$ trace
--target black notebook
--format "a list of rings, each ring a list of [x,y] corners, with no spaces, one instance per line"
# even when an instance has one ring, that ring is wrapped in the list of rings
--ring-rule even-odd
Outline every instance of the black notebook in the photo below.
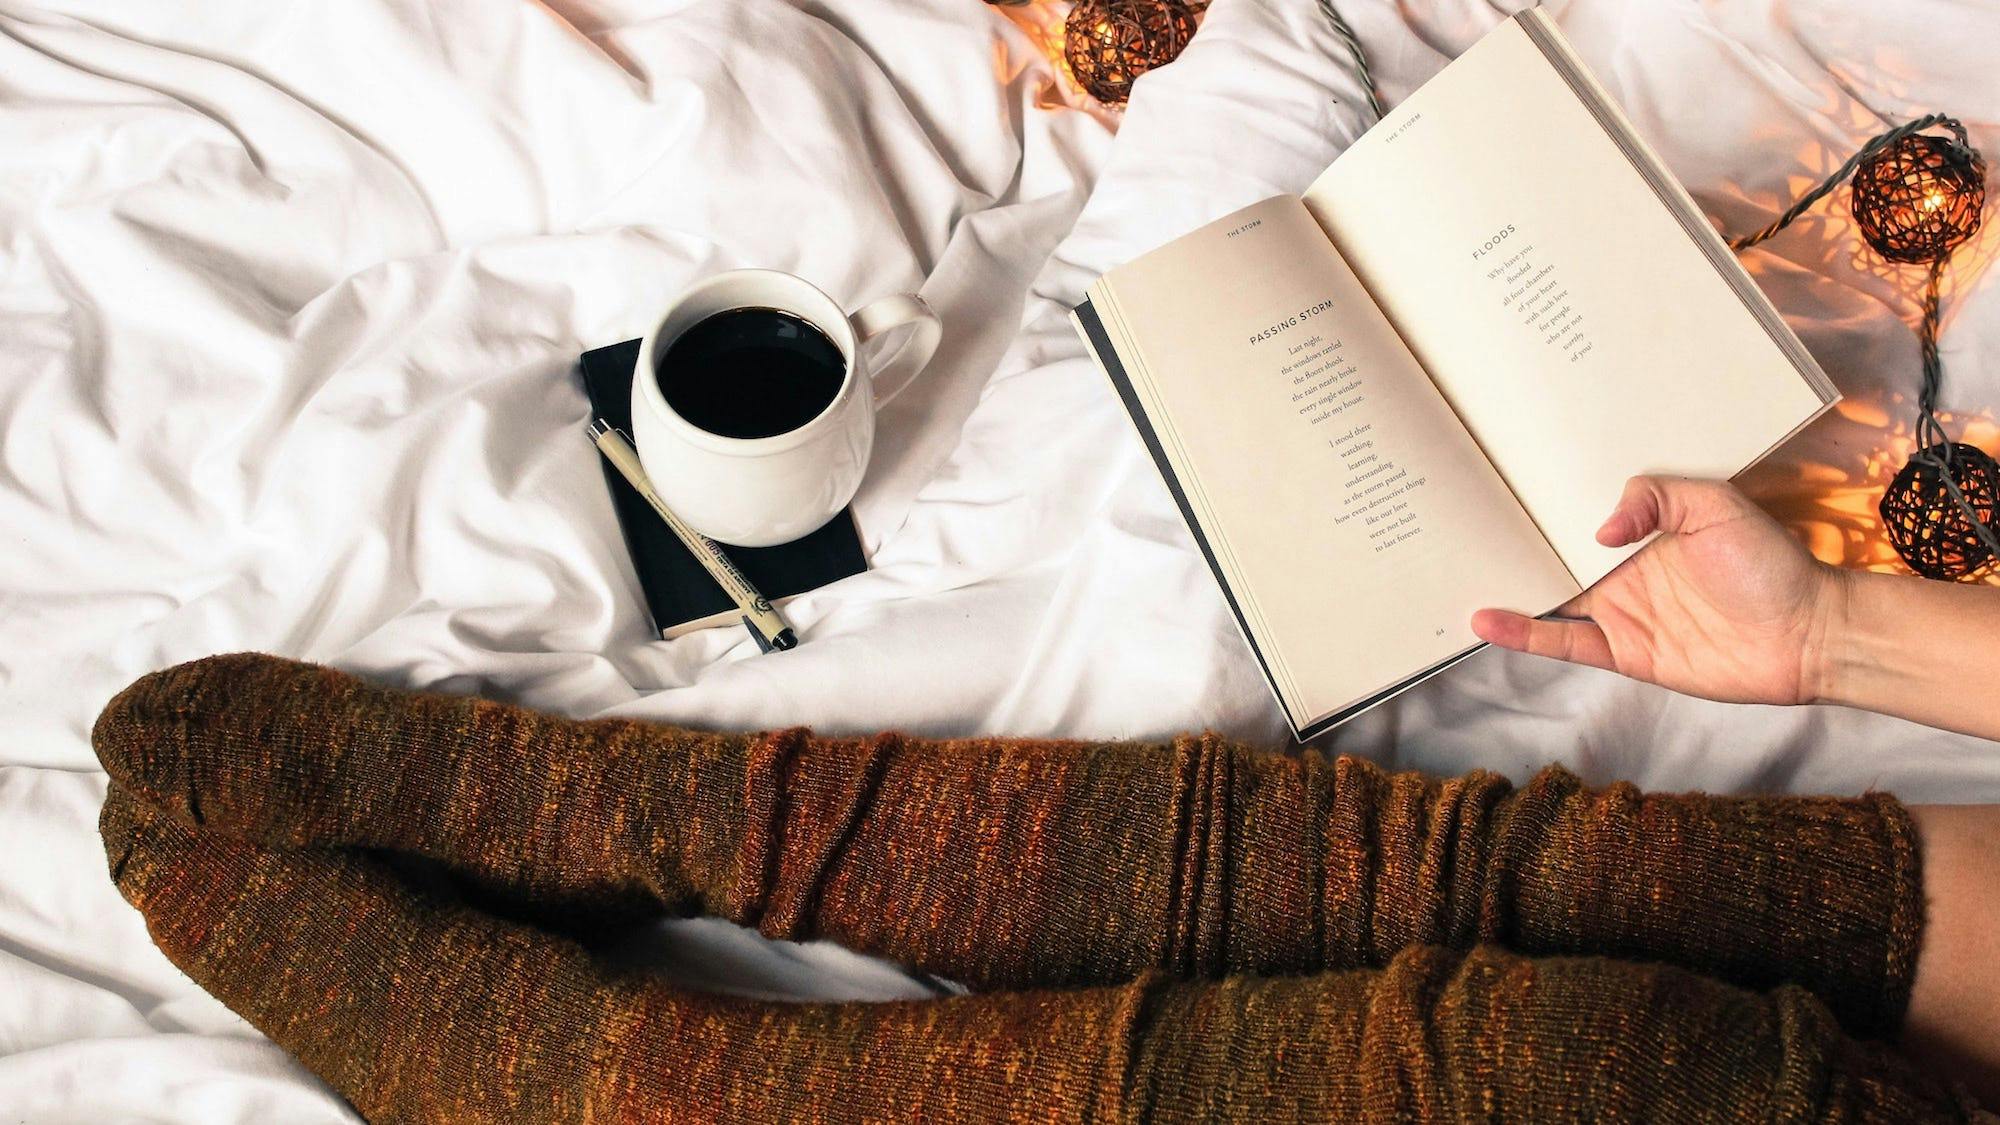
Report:
[[[601,456],[600,465],[655,628],[668,640],[699,628],[739,622],[739,611],[705,568],[681,543],[643,497]],[[775,603],[868,569],[850,509],[845,509],[821,528],[793,542],[765,548],[725,547],[726,554],[760,592]],[[582,379],[595,416],[616,429],[631,434],[631,390],[640,344],[637,339],[584,352],[580,362]]]

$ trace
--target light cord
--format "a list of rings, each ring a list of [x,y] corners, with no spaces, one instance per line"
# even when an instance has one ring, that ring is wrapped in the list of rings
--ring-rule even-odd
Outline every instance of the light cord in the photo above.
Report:
[[[1950,257],[1948,250],[1931,261],[1927,278],[1918,335],[1922,362],[1915,433],[1917,448],[1909,460],[1932,468],[1965,521],[1995,558],[2000,558],[2000,537],[1978,514],[1955,480],[1957,453],[1935,412],[1943,375],[1939,344],[1942,275]],[[1952,147],[1961,159],[1973,156],[1964,124],[1946,115],[1934,113],[1909,121],[1870,140],[1828,177],[1799,198],[1764,229],[1729,241],[1732,250],[1741,251],[1774,236],[1853,175],[1860,164],[1906,138],[1925,129],[1942,126],[1952,134]]]
[[[1962,152],[1969,151],[1966,131],[1960,122],[1943,114],[1933,113],[1908,122],[1878,136],[1859,149],[1835,172],[1799,198],[1770,224],[1754,233],[1730,240],[1728,244],[1731,249],[1739,252],[1764,241],[1786,228],[1812,206],[1848,179],[1864,161],[1908,136],[1928,128],[1943,125],[1955,134],[1955,147]]]
[[[1925,292],[1922,323],[1919,335],[1922,354],[1922,367],[1916,427],[1917,450],[1909,457],[1912,462],[1926,464],[1933,469],[1965,521],[1995,558],[2000,558],[2000,538],[1986,521],[1982,521],[1956,481],[1957,445],[1949,440],[1936,414],[1936,402],[1942,378],[1942,367],[1938,346],[1941,278],[1949,254],[1942,255],[1931,263]]]
[[[1332,0],[1318,0],[1319,6],[1352,60],[1356,77],[1363,90],[1369,110],[1378,122],[1384,115],[1384,108],[1379,98],[1366,56],[1358,37],[1336,8]]]

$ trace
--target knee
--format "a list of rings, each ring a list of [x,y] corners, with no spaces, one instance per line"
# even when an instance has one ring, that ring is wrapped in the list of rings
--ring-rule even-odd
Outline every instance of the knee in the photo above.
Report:
[[[201,777],[234,742],[269,732],[271,709],[297,697],[300,679],[327,672],[315,666],[252,652],[208,657],[147,674],[116,695],[101,712],[92,730],[93,749],[112,780],[140,802],[194,823],[201,822],[199,794]]]

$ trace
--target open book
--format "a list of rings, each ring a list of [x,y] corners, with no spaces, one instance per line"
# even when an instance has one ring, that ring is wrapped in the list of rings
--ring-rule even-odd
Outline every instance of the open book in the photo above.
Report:
[[[1074,313],[1078,328],[1122,397],[1299,738],[1310,737],[1442,669],[1479,647],[1468,620],[1482,606],[1545,614],[1598,580],[1634,549],[1604,549],[1593,537],[1632,474],[1736,475],[1829,407],[1838,393],[1686,195],[1537,8],[1503,23],[1366,133],[1300,196],[1279,196],[1240,210],[1104,275]]]

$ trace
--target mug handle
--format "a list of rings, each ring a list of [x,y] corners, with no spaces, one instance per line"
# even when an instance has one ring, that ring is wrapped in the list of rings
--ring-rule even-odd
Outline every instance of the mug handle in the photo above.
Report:
[[[909,386],[931,359],[941,339],[941,321],[923,298],[914,294],[898,294],[876,300],[852,314],[849,319],[857,338],[857,351],[898,327],[908,326],[911,330],[909,337],[893,356],[873,373],[871,380],[876,405],[878,409]]]

